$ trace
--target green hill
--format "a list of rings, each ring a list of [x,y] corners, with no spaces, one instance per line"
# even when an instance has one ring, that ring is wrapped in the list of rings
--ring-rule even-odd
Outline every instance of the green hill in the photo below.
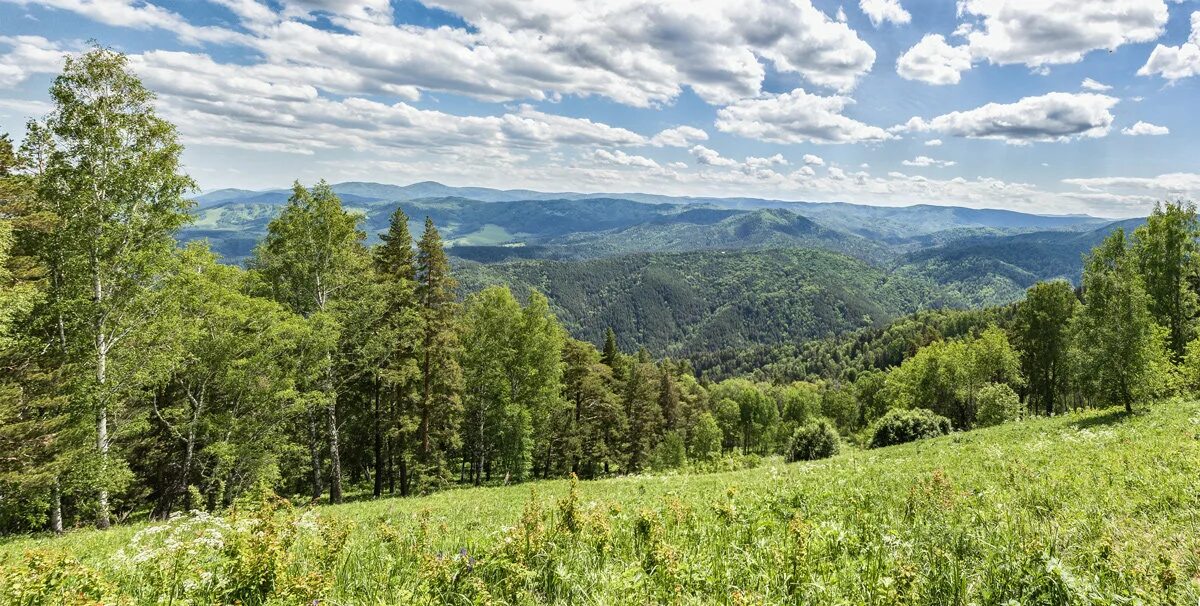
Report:
[[[186,603],[215,601],[214,595],[241,595],[251,604],[268,595],[273,603],[746,604],[1195,604],[1200,597],[1200,425],[1200,403],[1169,402],[1131,416],[1109,409],[1042,418],[871,451],[853,451],[824,461],[784,465],[776,461],[752,470],[696,475],[637,476],[581,483],[550,481],[527,486],[457,490],[422,498],[385,500],[263,514],[243,508],[229,520],[185,517],[168,524],[127,526],[105,532],[79,531],[57,539],[22,539],[0,544],[0,597],[5,603],[95,603],[121,596],[133,602],[169,594]],[[79,601],[55,600],[81,590]]]
[[[627,350],[642,345],[653,351],[674,355],[750,344],[773,343],[830,335],[887,320],[920,308],[934,293],[926,281],[909,277],[896,277],[879,268],[847,256],[819,249],[775,249],[758,251],[707,251],[680,253],[645,253],[581,261],[521,261],[491,265],[465,264],[456,270],[465,293],[496,284],[507,284],[521,297],[533,288],[548,296],[559,318],[576,337],[598,343],[611,326]]]

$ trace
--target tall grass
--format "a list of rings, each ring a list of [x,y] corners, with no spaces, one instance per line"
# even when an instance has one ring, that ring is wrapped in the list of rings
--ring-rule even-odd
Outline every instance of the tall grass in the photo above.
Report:
[[[59,539],[29,538],[0,544],[0,602],[20,604],[442,604],[1200,604],[1200,403],[1171,402],[1131,417],[1110,410],[1027,421],[879,450],[849,452],[832,459],[718,474],[645,476],[591,482],[551,481],[521,486],[454,491],[418,499],[394,499],[302,510],[271,498],[218,519],[199,513],[160,524],[98,532],[80,531]]]

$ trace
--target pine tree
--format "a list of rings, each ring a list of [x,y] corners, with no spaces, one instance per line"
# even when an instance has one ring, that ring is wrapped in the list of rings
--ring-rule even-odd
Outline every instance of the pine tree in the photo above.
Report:
[[[611,368],[615,368],[619,353],[619,349],[617,344],[615,332],[610,326],[606,331],[606,334],[601,361]]]
[[[665,430],[670,431],[678,428],[681,411],[680,394],[674,374],[674,367],[669,359],[665,359],[660,365],[659,405],[662,411]]]
[[[422,467],[422,481],[427,489],[437,486],[449,479],[448,458],[458,445],[456,430],[462,410],[461,395],[462,373],[457,361],[458,344],[456,320],[458,305],[456,291],[457,283],[451,275],[449,261],[443,249],[441,238],[431,219],[426,217],[424,233],[418,245],[417,264],[417,294],[423,321],[423,332],[421,344],[421,386],[419,410],[418,459]]]
[[[1033,412],[1051,414],[1058,410],[1060,396],[1066,392],[1069,377],[1067,357],[1070,345],[1069,326],[1079,304],[1071,285],[1064,281],[1038,282],[1027,291],[1026,298],[1018,305],[1014,329],[1017,345],[1021,353],[1023,373],[1027,380],[1030,406]]]
[[[658,442],[662,432],[663,424],[662,410],[658,400],[658,382],[655,376],[655,366],[647,361],[631,364],[624,391],[624,405],[627,422],[625,444],[626,471],[635,472],[642,470],[648,463],[649,456]]]
[[[401,495],[407,495],[409,488],[408,463],[412,439],[414,403],[419,385],[420,371],[418,362],[422,318],[417,299],[416,286],[416,260],[406,214],[399,207],[392,213],[388,231],[381,235],[382,242],[374,252],[374,273],[380,283],[382,298],[386,301],[378,327],[369,338],[380,343],[381,351],[374,397],[373,418],[375,476],[374,495],[381,496],[385,477],[390,491],[394,490],[398,468]]]

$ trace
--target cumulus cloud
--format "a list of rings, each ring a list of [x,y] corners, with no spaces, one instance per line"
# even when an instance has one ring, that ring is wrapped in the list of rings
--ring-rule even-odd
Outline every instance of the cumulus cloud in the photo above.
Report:
[[[0,47],[8,47],[8,51],[0,55],[0,86],[15,86],[28,78],[32,74],[60,71],[67,49],[40,36],[0,36]]]
[[[698,141],[705,141],[709,138],[707,132],[701,129],[685,125],[663,130],[650,139],[650,144],[659,147],[676,147],[685,148]]]
[[[245,35],[226,28],[210,26],[195,26],[178,14],[154,4],[132,0],[3,0],[23,6],[38,5],[54,9],[73,12],[93,21],[107,25],[141,30],[158,29],[170,31],[182,41],[188,43],[212,42],[217,43],[243,43],[246,39]]]
[[[1132,136],[1155,136],[1168,135],[1170,131],[1168,127],[1156,125],[1142,121],[1138,121],[1133,125],[1120,130],[1122,134]]]
[[[896,131],[926,131],[967,138],[1002,140],[1013,145],[1041,141],[1062,141],[1078,137],[1099,137],[1107,134],[1114,118],[1110,110],[1120,100],[1110,96],[1091,93],[1065,93],[1058,92],[1034,97],[1025,97],[1012,104],[990,103],[969,111],[957,111],[927,120],[915,116],[905,124],[892,128]]]
[[[709,166],[723,166],[727,167],[739,165],[735,159],[722,157],[718,152],[702,145],[696,145],[688,151],[696,160],[698,164]]]
[[[971,68],[971,52],[966,46],[955,47],[948,44],[941,34],[926,34],[923,39],[899,57],[896,64],[897,73],[902,77],[909,80],[915,80],[937,85],[957,84],[961,78],[961,73]]]
[[[594,158],[600,161],[611,164],[622,166],[628,166],[646,168],[659,168],[659,164],[652,159],[637,155],[631,155],[619,150],[610,151],[605,149],[598,149],[593,152]]]
[[[1138,70],[1138,75],[1147,76],[1158,75],[1167,80],[1173,81],[1193,76],[1200,75],[1200,10],[1191,14],[1191,33],[1188,41],[1178,46],[1157,45],[1149,57],[1145,65]]]
[[[924,145],[927,146],[934,147],[943,145],[942,139],[931,139],[924,142]]]
[[[956,84],[962,72],[970,68],[973,63],[984,61],[999,65],[1024,64],[1043,76],[1049,73],[1049,66],[1079,62],[1088,53],[1100,49],[1114,50],[1123,45],[1149,42],[1161,37],[1170,14],[1165,0],[1109,0],[1090,2],[1071,0],[1046,0],[1039,2],[1024,0],[958,0],[957,5],[959,17],[963,20],[953,34],[966,40],[965,44],[955,47],[946,43],[944,39],[931,40],[929,35],[902,56],[896,68],[903,77],[935,84]],[[1161,70],[1176,74],[1183,73],[1189,55],[1185,49],[1160,46],[1142,71],[1148,74]]]
[[[823,158],[813,154],[804,154],[802,159],[805,165],[812,166],[824,166],[825,162]]]
[[[791,92],[740,101],[718,110],[715,126],[720,131],[758,140],[777,143],[849,143],[886,140],[893,137],[882,128],[868,125],[843,115],[843,110],[854,101],[848,97],[838,95],[826,97],[808,93],[801,89],[796,89]]]
[[[911,160],[905,160],[901,163],[906,166],[919,167],[946,167],[953,166],[957,163],[954,161],[947,161],[939,160],[926,156],[921,155]]]
[[[240,17],[242,30],[192,24],[173,11],[140,0],[0,0],[70,11],[105,25],[169,31],[185,42],[237,43],[259,53],[268,64],[296,69],[298,76],[329,71],[324,77],[347,84],[338,94],[425,90],[455,92],[489,100],[551,99],[558,95],[600,95],[633,106],[650,106],[674,100],[686,86],[711,104],[759,95],[768,64],[779,72],[799,75],[815,85],[843,91],[851,89],[875,62],[875,52],[849,26],[829,18],[808,0],[749,0],[737,4],[707,0],[632,0],[617,3],[582,0],[432,0],[424,4],[459,15],[468,27],[395,25],[389,0],[282,0],[277,7],[253,0],[214,0]],[[335,28],[320,27],[315,15],[326,17]]]
[[[959,0],[958,7],[960,15],[982,19],[982,24],[966,35],[973,57],[996,64],[1023,64],[1031,67],[1079,62],[1087,52],[1102,49],[1113,50],[1123,45],[1153,41],[1161,35],[1168,19],[1168,8],[1163,0],[1107,0],[1100,2],[1079,2],[1075,0],[1044,0],[1037,2],[1022,0]]]
[[[1112,89],[1112,86],[1106,85],[1091,78],[1085,78],[1081,84],[1081,88],[1091,91],[1100,92],[1106,92]]]
[[[859,5],[861,10],[870,20],[873,26],[879,27],[887,21],[901,26],[908,23],[912,20],[910,13],[903,8],[898,0],[860,0]]]

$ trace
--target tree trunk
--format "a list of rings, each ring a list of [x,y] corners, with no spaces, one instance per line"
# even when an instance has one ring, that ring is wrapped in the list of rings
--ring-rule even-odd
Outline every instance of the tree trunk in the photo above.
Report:
[[[380,382],[377,377],[374,382],[374,477],[373,496],[377,498],[383,494],[384,456],[381,413]]]
[[[336,397],[326,406],[330,446],[331,466],[330,503],[339,505],[342,501],[341,470],[339,451],[338,429],[336,415]]]
[[[312,498],[314,502],[319,500],[323,492],[321,476],[321,462],[318,441],[317,419],[314,411],[310,409],[308,413],[309,417],[309,421],[311,468]]]
[[[402,450],[400,458],[399,471],[400,488],[401,496],[405,497],[409,495],[409,477],[407,465],[407,460],[404,455]]]
[[[421,407],[420,437],[421,443],[421,463],[428,463],[431,448],[430,439],[430,432],[431,384],[431,364],[429,352],[430,340],[427,336],[423,362],[423,387]]]
[[[52,484],[50,520],[50,528],[53,533],[60,534],[63,532],[63,526],[61,496],[60,479],[56,476]]]

